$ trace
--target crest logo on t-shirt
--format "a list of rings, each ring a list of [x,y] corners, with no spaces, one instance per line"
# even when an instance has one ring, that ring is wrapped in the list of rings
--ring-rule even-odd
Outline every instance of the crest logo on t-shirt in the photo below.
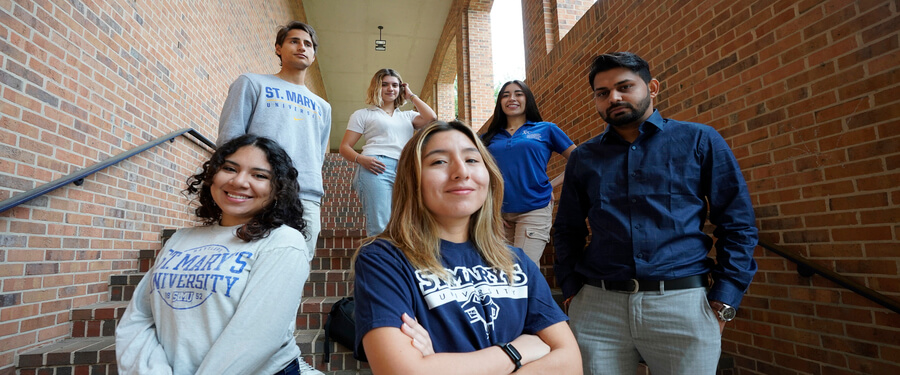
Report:
[[[494,302],[490,295],[481,290],[477,290],[470,298],[467,302],[462,305],[463,310],[469,317],[469,323],[474,324],[478,323],[482,324],[489,340],[494,327],[494,322],[499,315],[500,308],[498,304]]]
[[[155,292],[173,309],[190,309],[201,305],[214,294],[220,293],[227,297],[231,297],[232,288],[242,279],[242,273],[253,253],[244,251],[231,254],[225,246],[213,244],[181,251],[169,249],[157,259],[157,266],[152,274],[153,279],[151,292]]]

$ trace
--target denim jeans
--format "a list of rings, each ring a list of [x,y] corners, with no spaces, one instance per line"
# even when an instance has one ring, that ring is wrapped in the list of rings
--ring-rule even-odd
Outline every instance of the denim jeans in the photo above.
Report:
[[[295,358],[294,360],[290,362],[287,366],[278,372],[273,375],[298,375],[299,373],[299,363],[297,359]]]
[[[385,171],[377,175],[359,165],[354,178],[354,183],[357,194],[362,204],[366,218],[366,228],[368,236],[374,236],[384,231],[390,218],[392,199],[392,192],[398,163],[396,159],[379,155],[374,157],[385,165]]]

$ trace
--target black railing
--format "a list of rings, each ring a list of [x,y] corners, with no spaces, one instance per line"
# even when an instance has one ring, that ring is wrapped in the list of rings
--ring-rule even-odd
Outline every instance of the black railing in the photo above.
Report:
[[[80,186],[86,177],[92,174],[163,143],[167,141],[174,142],[174,138],[182,135],[189,134],[197,141],[213,149],[217,148],[214,143],[192,128],[186,128],[173,132],[89,167],[76,172],[0,202],[0,214],[12,208],[71,183]],[[817,274],[874,302],[897,313],[900,313],[900,303],[845,276],[839,274],[819,264],[777,246],[761,240],[758,245],[781,256],[797,265],[797,271],[801,276],[810,277]]]
[[[174,142],[174,138],[182,135],[189,134],[197,141],[213,149],[217,148],[214,143],[192,128],[186,128],[173,132],[142,145],[100,162],[87,168],[79,170],[73,173],[30,190],[12,197],[0,202],[0,214],[15,207],[66,185],[73,183],[78,186],[82,185],[85,178],[90,175],[163,143],[167,141]]]
[[[852,291],[897,313],[900,313],[900,303],[845,276],[839,274],[821,265],[799,255],[779,247],[760,240],[758,245],[764,248],[783,257],[797,265],[797,271],[801,276],[808,277],[818,274],[834,283]]]

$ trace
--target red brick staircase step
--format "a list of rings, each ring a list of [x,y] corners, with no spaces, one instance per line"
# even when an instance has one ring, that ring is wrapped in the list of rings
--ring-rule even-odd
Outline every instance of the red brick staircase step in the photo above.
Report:
[[[353,282],[350,276],[350,271],[345,269],[339,269],[337,270],[315,270],[311,271],[307,282],[304,286],[303,297],[314,297],[319,296],[323,297],[334,296],[347,296],[352,294],[352,288]]]
[[[329,362],[325,363],[324,358],[325,338],[323,329],[309,329],[295,331],[295,339],[303,354],[304,359],[315,368],[328,374],[344,374],[348,375],[363,374],[371,374],[371,370],[366,362],[361,362],[354,359],[352,350],[332,341],[330,343],[330,348]]]
[[[124,313],[130,301],[109,301],[71,309],[72,337],[91,337],[114,336],[117,323]]]
[[[135,288],[146,273],[143,272],[133,272],[117,275],[110,276],[109,286],[110,300],[113,301],[129,301],[133,294]]]
[[[148,272],[152,268],[155,263],[155,260],[159,250],[140,250],[138,259],[139,263],[139,272]]]
[[[358,247],[363,236],[363,231],[354,229],[323,229],[320,233],[320,237],[318,242],[315,256],[311,263],[311,270],[329,270],[350,269],[350,260]]]

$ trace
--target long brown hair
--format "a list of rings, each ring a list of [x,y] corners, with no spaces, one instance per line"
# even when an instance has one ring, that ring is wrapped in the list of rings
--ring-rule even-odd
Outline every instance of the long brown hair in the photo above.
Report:
[[[379,238],[388,240],[401,250],[415,269],[428,271],[447,281],[451,276],[441,262],[439,229],[433,214],[425,207],[421,189],[422,162],[423,150],[433,135],[445,131],[459,131],[471,140],[481,155],[489,175],[488,195],[482,207],[471,216],[469,223],[469,238],[488,265],[505,273],[511,282],[513,279],[514,255],[508,246],[504,233],[501,215],[501,204],[503,200],[503,182],[501,173],[494,160],[473,129],[458,121],[449,122],[435,121],[422,130],[417,132],[403,149],[399,161],[394,185],[391,217],[384,232],[374,237],[370,237],[363,241],[361,248]],[[350,261],[354,269],[359,249]]]
[[[517,80],[513,80],[503,84],[500,89],[496,101],[494,111],[492,116],[492,120],[482,138],[486,145],[490,145],[494,136],[507,127],[508,121],[506,114],[502,110],[501,102],[505,88],[511,84],[515,84],[521,87],[526,99],[524,104],[525,108],[525,116],[527,121],[534,122],[539,122],[543,121],[541,116],[533,93],[527,85],[523,81]]]

